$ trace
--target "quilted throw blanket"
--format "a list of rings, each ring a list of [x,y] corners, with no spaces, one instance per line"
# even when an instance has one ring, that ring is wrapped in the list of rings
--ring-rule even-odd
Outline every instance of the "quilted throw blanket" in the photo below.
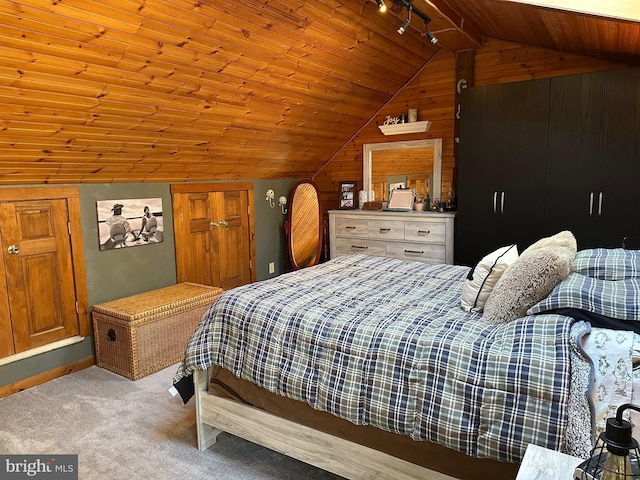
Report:
[[[589,326],[557,314],[528,316],[500,326],[488,325],[478,313],[462,311],[459,298],[468,267],[407,262],[390,258],[352,255],[226,292],[211,306],[188,344],[185,360],[174,377],[174,385],[190,376],[195,369],[206,369],[215,364],[274,393],[296,399],[357,424],[367,424],[416,439],[430,441],[475,456],[510,462],[520,461],[528,443],[564,451],[572,384],[588,385],[588,379],[572,382],[572,362],[581,361],[576,353],[578,338]],[[585,390],[576,396],[586,398]]]

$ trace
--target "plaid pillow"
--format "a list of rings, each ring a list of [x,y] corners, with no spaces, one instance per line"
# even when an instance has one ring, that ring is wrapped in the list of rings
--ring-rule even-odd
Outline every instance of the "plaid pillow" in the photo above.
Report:
[[[636,250],[627,250],[620,248],[614,249],[596,248],[578,251],[573,264],[572,271],[590,277],[606,280],[621,280],[635,278],[640,278],[640,251]]]
[[[613,281],[589,277],[572,271],[568,277],[554,288],[550,295],[529,309],[526,314],[531,315],[561,308],[575,308],[622,320],[640,320],[640,278],[636,278]]]

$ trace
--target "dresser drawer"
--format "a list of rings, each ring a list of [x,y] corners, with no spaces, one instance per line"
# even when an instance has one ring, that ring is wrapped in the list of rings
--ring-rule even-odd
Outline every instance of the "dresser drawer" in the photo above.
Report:
[[[405,222],[401,220],[395,220],[377,219],[368,221],[368,237],[372,239],[385,240],[403,240],[405,233]]]
[[[413,242],[419,242],[444,244],[446,240],[446,226],[444,222],[424,220],[417,221],[404,221],[404,239]]]
[[[336,239],[336,243],[335,247],[337,256],[358,253],[376,256],[386,256],[385,242],[358,238],[346,238],[340,237]]]
[[[335,235],[339,237],[347,236],[351,237],[368,238],[368,221],[364,219],[345,218],[337,217],[335,221]]]
[[[397,242],[386,244],[386,256],[407,260],[421,261],[421,262],[438,264],[445,263],[446,255],[445,245],[435,245],[415,243]]]

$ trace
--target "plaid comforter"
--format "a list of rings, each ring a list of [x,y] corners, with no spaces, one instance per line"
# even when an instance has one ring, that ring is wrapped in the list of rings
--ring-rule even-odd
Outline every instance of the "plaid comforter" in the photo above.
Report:
[[[501,326],[487,325],[479,314],[460,309],[460,292],[469,267],[424,264],[362,255],[342,256],[326,263],[225,292],[210,308],[188,344],[185,359],[174,379],[175,384],[195,371],[218,365],[273,392],[302,401],[357,424],[369,424],[382,429],[433,442],[471,455],[511,462],[520,461],[528,443],[562,450],[567,421],[571,383],[571,357],[576,355],[575,321],[560,315],[529,316]]]

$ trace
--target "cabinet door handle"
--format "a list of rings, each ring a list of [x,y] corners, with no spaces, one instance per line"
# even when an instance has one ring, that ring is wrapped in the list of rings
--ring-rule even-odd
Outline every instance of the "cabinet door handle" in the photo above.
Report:
[[[353,230],[357,228],[354,226],[346,226],[345,229],[349,230]]]
[[[430,232],[431,231],[419,230],[418,231],[418,235],[428,235]]]
[[[391,229],[389,228],[381,228],[379,229],[380,233],[386,233],[391,231]]]
[[[593,214],[593,203],[594,193],[592,192],[590,193],[589,210],[589,216],[592,216]]]
[[[493,198],[493,212],[494,214],[497,213],[497,191],[494,191]]]
[[[365,246],[351,245],[351,249],[358,250],[364,250],[368,249],[368,246]]]
[[[211,221],[210,224],[211,227],[217,227],[220,225],[217,222],[213,221]]]
[[[222,221],[221,219],[219,223],[220,225],[221,226],[226,226],[228,225],[228,221],[227,223],[224,219]]]
[[[505,193],[503,190],[501,193],[501,212],[499,213],[504,213],[505,194]]]
[[[603,193],[604,192],[600,192],[599,195],[598,211],[598,215],[602,215],[603,194]]]
[[[405,249],[404,252],[407,254],[414,254],[421,255],[425,252],[423,251],[421,251],[409,250]]]

